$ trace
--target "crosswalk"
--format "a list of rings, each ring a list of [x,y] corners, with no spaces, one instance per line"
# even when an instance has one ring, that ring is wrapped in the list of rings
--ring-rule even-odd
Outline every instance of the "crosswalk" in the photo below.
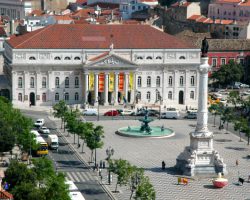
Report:
[[[81,182],[96,181],[96,177],[95,177],[89,172],[83,171],[79,172],[73,171],[71,172],[65,172],[66,178],[68,180],[70,180],[74,182]]]

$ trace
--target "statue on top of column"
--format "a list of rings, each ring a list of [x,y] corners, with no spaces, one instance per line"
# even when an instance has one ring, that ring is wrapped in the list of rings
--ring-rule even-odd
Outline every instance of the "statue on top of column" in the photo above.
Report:
[[[209,45],[207,41],[206,37],[202,40],[201,53],[202,51],[201,57],[207,57],[207,56]]]

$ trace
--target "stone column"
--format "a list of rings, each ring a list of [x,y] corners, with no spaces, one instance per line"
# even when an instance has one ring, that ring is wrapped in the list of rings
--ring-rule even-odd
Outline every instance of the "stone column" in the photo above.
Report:
[[[50,103],[51,101],[51,106],[53,106],[53,102],[55,101],[55,97],[54,96],[56,95],[52,95],[55,87],[54,79],[52,77],[52,72],[50,71],[48,71],[48,75],[46,76],[47,80],[47,84],[48,84],[47,86],[48,90],[47,95],[47,99]]]
[[[175,70],[174,72],[174,76],[173,79],[174,77],[173,84],[174,84],[173,87],[174,88],[173,93],[173,97],[174,103],[178,104],[179,100],[179,90],[177,91],[178,86],[179,88],[179,76],[177,76],[179,71]]]
[[[114,77],[114,105],[118,105],[118,90],[119,92],[118,84],[119,72],[115,72],[114,75],[115,79]]]
[[[136,82],[135,78],[136,80],[135,72],[133,72],[133,82],[131,83],[132,87],[131,91],[130,92],[130,103],[133,104],[135,103],[135,82],[136,84],[135,80]]]
[[[189,70],[186,70],[185,73],[185,80],[184,78],[185,82],[185,91],[184,95],[185,93],[184,100],[184,104],[187,105],[188,105],[190,98],[190,92],[188,88],[189,88],[190,83]]]
[[[128,83],[129,85],[128,77],[129,73],[127,72],[125,72],[124,74],[125,78],[124,76],[125,79],[124,84],[124,95],[127,102],[128,102]]]
[[[94,77],[94,98],[95,102],[94,100],[94,105],[97,105],[98,101],[97,103],[98,99],[98,87],[99,79],[98,81],[99,77],[99,73],[95,72]]]
[[[89,90],[88,81],[89,75],[86,71],[84,74],[84,84],[85,82],[84,87],[84,95],[83,93],[84,97],[84,103],[87,104],[88,102],[88,98]]]
[[[20,92],[17,92],[18,84],[18,82],[17,73],[12,71],[12,94],[9,95],[13,96],[10,98],[14,101],[18,101],[18,93]],[[23,88],[24,86],[24,78],[23,80]],[[24,98],[24,96],[21,97]]]
[[[108,95],[109,87],[108,88],[109,84],[109,73],[105,73],[105,79],[104,88],[105,86],[104,91],[104,104],[105,106],[109,105],[108,99]]]
[[[198,99],[198,107],[197,120],[197,124],[195,132],[208,132],[207,124],[208,118],[207,100],[208,98],[208,86],[207,88],[208,82],[208,72],[210,65],[209,67],[208,61],[208,57],[202,57],[201,60],[201,64],[199,68],[200,77],[199,82],[199,96],[201,97],[203,97]]]
[[[162,98],[163,104],[166,103],[167,98],[166,89],[166,88],[168,84],[167,75],[167,71],[163,70],[162,83]]]

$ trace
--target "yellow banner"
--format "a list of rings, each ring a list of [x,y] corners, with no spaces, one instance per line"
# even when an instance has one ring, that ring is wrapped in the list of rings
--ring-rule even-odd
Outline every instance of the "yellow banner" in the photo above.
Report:
[[[109,75],[109,92],[113,92],[114,90],[114,72],[111,72]]]
[[[134,80],[134,74],[135,73],[131,72],[129,74],[129,90],[133,90]]]
[[[90,72],[89,75],[89,91],[94,91],[94,73]]]

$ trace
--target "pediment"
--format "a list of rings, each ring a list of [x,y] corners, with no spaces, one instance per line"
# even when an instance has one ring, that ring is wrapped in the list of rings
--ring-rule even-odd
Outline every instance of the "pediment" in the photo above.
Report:
[[[86,63],[86,66],[93,67],[97,67],[106,66],[104,67],[111,66],[120,66],[118,67],[125,66],[137,66],[137,64],[121,57],[115,54],[109,54],[107,55],[101,56],[101,55],[94,58],[93,58]]]

